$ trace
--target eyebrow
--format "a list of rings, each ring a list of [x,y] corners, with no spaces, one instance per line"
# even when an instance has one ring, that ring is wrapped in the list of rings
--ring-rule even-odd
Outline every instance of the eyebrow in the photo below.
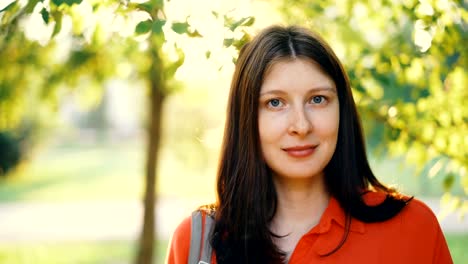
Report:
[[[307,93],[315,92],[320,91],[327,91],[332,92],[336,94],[337,92],[335,88],[329,87],[316,87],[318,88],[313,88],[307,91]],[[266,92],[260,93],[260,96],[270,94],[282,94],[286,93],[282,90],[271,90]]]

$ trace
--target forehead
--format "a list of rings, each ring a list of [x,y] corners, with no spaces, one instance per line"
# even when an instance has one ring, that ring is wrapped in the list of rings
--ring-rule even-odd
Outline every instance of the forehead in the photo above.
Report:
[[[293,59],[282,59],[274,62],[269,66],[265,72],[262,85],[261,86],[261,92],[263,92],[274,89],[282,88],[286,89],[292,87],[309,89],[318,88],[331,88],[336,91],[336,85],[332,78],[323,70],[319,64],[312,60],[303,58],[295,58]]]

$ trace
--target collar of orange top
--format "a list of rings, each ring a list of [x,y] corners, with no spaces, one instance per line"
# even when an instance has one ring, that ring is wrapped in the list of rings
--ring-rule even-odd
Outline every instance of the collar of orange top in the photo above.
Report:
[[[318,225],[312,229],[305,235],[305,239],[307,239],[307,235],[318,234],[319,236],[315,242],[313,247],[314,251],[320,255],[324,255],[330,252],[338,246],[343,237],[346,224],[346,215],[338,201],[333,197],[331,197],[327,208],[323,214]],[[368,192],[363,195],[364,202],[369,205],[375,205],[379,204],[385,200],[386,194],[381,192]],[[354,232],[360,234],[365,234],[365,223],[357,219],[351,218],[350,232]]]

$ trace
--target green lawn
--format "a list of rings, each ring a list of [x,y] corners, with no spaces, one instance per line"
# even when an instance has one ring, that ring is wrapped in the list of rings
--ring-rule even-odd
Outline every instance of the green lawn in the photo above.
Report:
[[[5,264],[73,264],[77,263],[84,264],[124,264],[131,263],[135,254],[135,244],[131,242],[119,241],[111,242],[78,242],[35,244],[5,245],[0,244],[0,263]],[[468,254],[465,254],[466,248],[468,244],[468,233],[464,234],[451,234],[447,235],[447,239],[453,259],[455,264],[459,264],[468,263]],[[167,247],[167,241],[160,241],[156,247],[157,259],[153,262],[156,264],[163,264]]]
[[[459,264],[468,263],[468,255],[466,251],[467,251],[468,245],[468,233],[463,233],[465,234],[448,234],[446,235],[447,241],[453,260],[455,264]]]
[[[140,142],[127,142],[129,143],[90,145],[62,145],[45,147],[36,151],[32,159],[24,164],[6,179],[0,179],[0,202],[10,201],[56,201],[110,199],[140,199],[142,195],[144,175],[144,148]],[[158,187],[159,195],[175,197],[213,196],[214,190],[214,175],[213,170],[207,169],[203,171],[198,171],[188,168],[168,151],[162,149],[161,154]]]
[[[135,244],[131,242],[119,241],[113,241],[109,242],[76,242],[54,243],[34,243],[11,245],[0,244],[0,263],[5,264],[97,264],[117,264],[132,263],[135,256]],[[157,244],[155,249],[157,257],[154,261],[155,264],[163,264],[165,258],[167,242],[164,241]]]

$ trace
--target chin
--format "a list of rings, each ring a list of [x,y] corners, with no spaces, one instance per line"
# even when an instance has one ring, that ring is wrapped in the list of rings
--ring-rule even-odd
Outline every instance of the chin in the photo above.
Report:
[[[320,178],[323,176],[323,172],[321,171],[312,171],[308,172],[300,171],[294,172],[288,171],[290,172],[277,174],[277,178],[278,177],[286,179],[298,179],[296,180],[305,179],[309,179]]]

